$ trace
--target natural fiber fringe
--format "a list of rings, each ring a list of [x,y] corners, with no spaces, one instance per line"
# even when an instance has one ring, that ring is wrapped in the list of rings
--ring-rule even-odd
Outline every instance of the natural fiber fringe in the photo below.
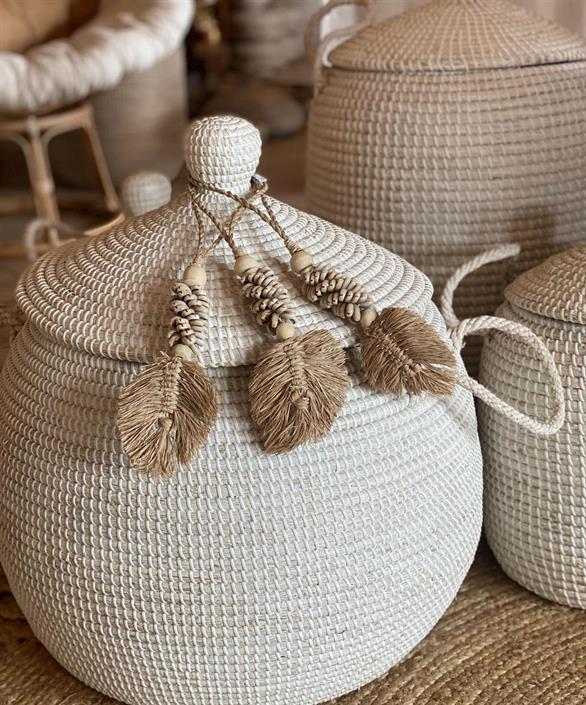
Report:
[[[439,396],[448,395],[453,392],[455,384],[455,359],[451,350],[434,329],[422,317],[407,309],[401,308],[386,308],[376,319],[368,329],[362,343],[362,358],[368,381],[371,387],[378,391],[398,395],[405,390],[413,396],[424,392]]]
[[[218,413],[218,398],[215,388],[197,362],[163,354],[160,360],[145,369],[122,392],[118,407],[117,423],[123,446],[133,467],[154,478],[170,478],[181,464],[188,462],[206,439]]]
[[[319,440],[329,432],[336,417],[345,402],[348,380],[344,351],[338,340],[329,332],[316,330],[277,344],[266,350],[253,369],[249,385],[249,397],[252,416],[261,431],[265,450],[274,453],[287,452],[306,442]]]

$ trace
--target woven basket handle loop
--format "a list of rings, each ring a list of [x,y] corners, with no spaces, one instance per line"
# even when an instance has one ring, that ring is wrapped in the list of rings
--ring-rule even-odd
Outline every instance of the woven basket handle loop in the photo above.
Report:
[[[541,362],[553,388],[553,407],[546,422],[529,416],[511,406],[477,381],[468,376],[464,371],[456,377],[459,384],[470,391],[489,406],[529,431],[540,436],[549,436],[559,431],[565,420],[565,399],[563,385],[553,357],[543,341],[527,327],[514,321],[493,316],[481,316],[471,319],[466,319],[450,330],[450,335],[456,348],[461,350],[465,336],[471,335],[483,335],[491,331],[500,331],[521,341],[534,350]]]
[[[521,249],[519,243],[507,243],[490,249],[471,259],[458,268],[445,284],[440,301],[440,309],[448,328],[454,328],[459,324],[459,320],[455,314],[453,304],[454,296],[455,292],[462,281],[467,275],[475,271],[486,264],[500,261],[518,255]]]
[[[375,0],[330,0],[310,18],[305,34],[305,45],[308,58],[313,67],[314,89],[314,95],[318,94],[324,82],[322,69],[325,65],[329,66],[328,59],[328,54],[334,40],[346,38],[367,27],[371,24],[376,8]],[[330,32],[320,40],[320,29],[322,20],[336,8],[349,5],[365,7],[366,13],[364,17],[360,22]]]

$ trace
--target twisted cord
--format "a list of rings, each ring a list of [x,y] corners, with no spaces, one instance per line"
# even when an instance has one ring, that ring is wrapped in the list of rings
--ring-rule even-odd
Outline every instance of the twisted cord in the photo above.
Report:
[[[458,374],[457,380],[460,385],[468,390],[498,412],[532,433],[542,436],[552,435],[559,431],[565,420],[565,395],[563,385],[555,361],[545,343],[527,327],[514,321],[493,316],[481,316],[459,322],[458,326],[450,330],[450,335],[456,349],[461,350],[465,336],[485,334],[491,330],[497,330],[521,341],[534,350],[537,357],[542,363],[553,388],[553,405],[547,420],[542,420],[528,416],[501,399],[477,381],[471,378],[463,371]]]

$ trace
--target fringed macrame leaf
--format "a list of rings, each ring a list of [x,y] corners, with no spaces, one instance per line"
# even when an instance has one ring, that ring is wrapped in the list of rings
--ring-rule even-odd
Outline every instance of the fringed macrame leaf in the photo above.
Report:
[[[168,478],[172,476],[180,464],[188,462],[206,439],[218,413],[218,399],[216,389],[197,362],[180,357],[163,354],[160,359],[140,373],[123,391],[119,400],[117,422],[123,446],[133,467],[154,478]]]
[[[378,391],[398,395],[405,390],[412,396],[424,392],[439,396],[452,394],[455,384],[455,358],[447,343],[442,340],[435,329],[416,313],[404,308],[386,308],[368,328],[362,342],[362,358],[368,381],[371,387]]]
[[[336,417],[344,403],[348,386],[348,378],[345,362],[345,353],[338,340],[329,332],[316,330],[297,337],[292,337],[269,348],[264,352],[252,372],[249,385],[249,397],[252,416],[261,431],[265,450],[274,453],[287,452],[306,442],[319,440],[329,432]]]

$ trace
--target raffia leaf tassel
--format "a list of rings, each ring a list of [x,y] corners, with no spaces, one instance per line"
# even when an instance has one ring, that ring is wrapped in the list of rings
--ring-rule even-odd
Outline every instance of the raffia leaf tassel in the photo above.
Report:
[[[251,375],[249,386],[249,397],[252,416],[261,431],[265,450],[272,453],[281,453],[291,451],[303,443],[320,440],[329,432],[336,417],[344,403],[348,386],[348,378],[345,362],[345,353],[338,340],[330,332],[315,330],[298,337],[292,336],[269,348],[262,354]]]
[[[170,478],[181,464],[191,460],[198,448],[205,442],[218,413],[218,398],[215,388],[198,362],[176,355],[162,354],[159,360],[145,369],[124,389],[119,400],[117,422],[123,446],[133,467],[154,478]]]
[[[367,328],[362,343],[362,358],[369,385],[377,391],[398,395],[406,390],[411,396],[425,392],[437,396],[449,395],[454,391],[456,361],[450,348],[440,337],[433,327],[417,314],[406,308],[386,308]]]

